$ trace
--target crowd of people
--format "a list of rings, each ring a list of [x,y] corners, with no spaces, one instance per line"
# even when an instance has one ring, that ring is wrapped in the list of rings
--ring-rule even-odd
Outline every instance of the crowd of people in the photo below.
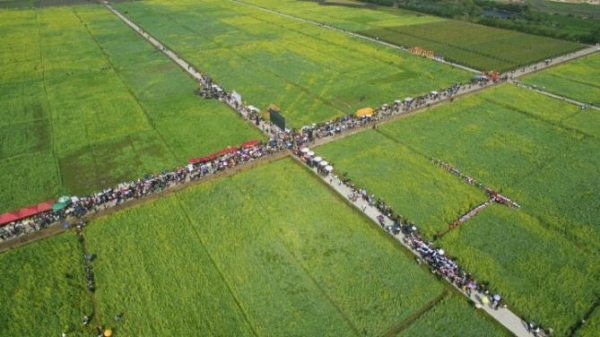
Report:
[[[172,170],[145,176],[137,180],[121,183],[111,188],[81,197],[72,197],[65,208],[55,211],[51,210],[26,219],[10,223],[0,228],[0,239],[4,241],[45,228],[51,224],[71,217],[80,218],[91,212],[96,212],[132,199],[138,199],[161,191],[169,187],[196,180],[208,175],[214,174],[239,165],[284,150],[287,145],[281,141],[272,140],[268,142],[260,143],[250,147],[244,147],[234,148],[227,152],[196,163],[178,167]]]
[[[476,292],[476,306],[488,305],[493,309],[498,310],[502,305],[502,296],[498,293],[491,293],[489,282],[483,281],[479,282],[462,268],[435,243],[424,239],[422,232],[417,225],[393,210],[382,197],[377,197],[366,190],[355,185],[345,174],[340,177],[335,177],[339,185],[343,184],[351,191],[347,196],[350,201],[358,206],[365,212],[368,205],[374,207],[380,212],[376,217],[378,223],[384,230],[401,239],[403,243],[415,253],[417,263],[427,265],[431,272],[440,278],[443,278],[471,297],[472,291]],[[293,153],[303,160],[310,167],[311,159],[315,156],[314,152],[305,152],[297,150]],[[334,184],[334,178],[329,179],[330,184]],[[479,205],[478,209],[486,206]],[[489,204],[490,200],[483,204]]]
[[[506,205],[513,208],[520,208],[520,205],[507,197],[500,194],[495,190],[482,184],[471,177],[463,173],[451,165],[441,160],[435,158],[431,158],[432,163],[440,166],[449,172],[459,177],[463,180],[470,185],[474,185],[481,189],[489,195],[492,201],[502,204]]]

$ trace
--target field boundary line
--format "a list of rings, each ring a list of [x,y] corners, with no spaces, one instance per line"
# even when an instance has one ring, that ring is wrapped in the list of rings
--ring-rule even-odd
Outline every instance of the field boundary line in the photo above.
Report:
[[[383,41],[358,33],[349,31],[333,26],[323,23],[306,19],[267,8],[257,5],[238,0],[230,0],[230,1],[267,12],[290,19],[301,22],[318,26],[335,31],[361,39],[378,44],[414,55],[405,48],[388,42]],[[438,59],[431,59],[437,62],[449,65],[473,73],[480,74],[481,71],[458,64],[440,60]]]
[[[331,304],[338,312],[353,330],[358,337],[362,334],[360,332],[353,322],[345,313],[339,306],[335,300],[327,293],[319,283],[312,275],[305,266],[304,264],[299,261],[295,253],[289,250],[287,246],[283,242],[278,234],[279,241],[283,244],[282,245],[288,253],[300,267],[311,281],[321,293]]]
[[[210,251],[206,245],[196,226],[191,226],[202,247],[227,288],[239,309],[242,313],[247,323],[255,336],[259,336],[259,335],[251,321],[245,308],[242,304],[233,290],[228,279],[226,278],[221,269],[214,259]],[[196,223],[181,203],[178,196],[174,196],[180,209],[185,215],[191,225]]]
[[[441,294],[436,297],[417,310],[416,312],[409,316],[403,321],[399,324],[393,327],[382,335],[386,337],[394,337],[400,332],[407,328],[413,323],[430,310],[434,308],[441,301],[448,296],[449,292],[450,291],[445,287]]]
[[[44,46],[42,34],[40,26],[39,17],[39,10],[35,8],[35,23],[37,28],[39,45],[40,59],[40,65],[42,69],[42,84],[44,92],[44,97],[48,106],[50,110],[47,117],[39,120],[46,121],[49,126],[50,130],[50,145],[53,157],[54,157],[54,164],[57,171],[56,173],[58,180],[58,189],[62,190],[64,185],[64,181],[63,177],[60,163],[60,159],[55,147],[56,143],[56,135],[54,131],[54,120],[52,114],[52,106],[49,99],[48,94],[46,83],[45,75],[44,56]],[[13,123],[9,124],[12,125]]]
[[[122,76],[120,70],[115,65],[109,54],[92,33],[86,23],[76,11],[74,8],[73,11],[80,21],[84,26],[87,32],[92,39],[98,47],[120,81],[127,89],[129,95],[133,98],[137,105],[143,113],[147,121],[152,128],[168,150],[174,160],[178,159],[173,150],[166,141],[162,134],[160,133],[145,107],[142,103],[139,98],[134,92],[129,85]]]

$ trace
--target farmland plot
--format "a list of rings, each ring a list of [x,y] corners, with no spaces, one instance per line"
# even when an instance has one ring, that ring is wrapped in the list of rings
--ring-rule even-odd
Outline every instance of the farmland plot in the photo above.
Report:
[[[135,2],[116,4],[117,9],[127,13],[130,18],[227,89],[239,91],[245,101],[264,110],[271,103],[278,104],[289,125],[298,128],[304,125],[327,120],[352,113],[360,108],[388,103],[400,97],[419,95],[460,82],[469,81],[470,74],[412,55],[403,53],[338,32],[291,19],[233,2],[212,1],[200,2],[180,0],[168,3],[148,2]]]
[[[598,115],[571,105],[537,94],[507,85],[489,90],[476,96],[458,100],[449,105],[433,109],[428,113],[379,127],[379,131],[424,154],[442,159],[469,175],[520,203],[525,211],[536,216],[566,237],[597,251],[600,228],[595,220],[600,214],[595,202],[599,194],[594,188],[598,183],[598,156],[591,155],[599,145],[598,132],[594,128],[599,122]]]
[[[194,82],[179,69],[102,7],[96,6],[0,11],[0,19],[5,26],[0,35],[4,46],[0,52],[0,106],[2,113],[0,120],[0,166],[4,175],[12,177],[1,182],[0,211],[13,209],[56,197],[62,193],[81,194],[183,163],[190,157],[205,154],[261,136],[221,103],[202,100],[193,95]]]
[[[64,331],[70,336],[82,336],[87,335],[81,325],[81,318],[85,315],[91,315],[93,311],[92,303],[85,288],[84,263],[77,237],[70,233],[50,238],[37,243],[6,252],[0,255],[0,266],[2,270],[0,277],[0,303],[2,310],[0,317],[0,336],[60,336]]]
[[[582,44],[526,34],[512,31],[489,27],[453,20],[405,26],[376,28],[359,32],[371,36],[375,36],[389,42],[410,47],[417,46],[430,50],[446,59],[480,70],[505,71],[583,48]]]
[[[600,90],[600,54],[596,53],[587,57],[575,60],[571,62],[557,66],[523,78],[522,82],[533,85],[552,93],[574,99],[587,104],[600,105],[600,95],[597,94]]]
[[[187,333],[187,329],[217,334],[291,335],[298,333],[314,335],[375,335],[388,331],[442,292],[442,286],[420,268],[391,240],[343,201],[334,196],[306,171],[291,160],[283,160],[194,188],[173,196],[97,221],[86,229],[88,248],[98,255],[95,265],[98,287],[97,296],[103,317],[110,317],[118,312],[125,312],[124,322],[114,328],[125,335],[133,331],[158,334]]]
[[[244,0],[243,2],[258,6],[275,10],[302,18],[317,22],[321,22],[350,31],[359,31],[381,27],[418,24],[442,21],[446,19],[425,14],[382,6],[378,7],[374,5],[356,1],[344,1],[352,5],[347,7],[340,1],[326,1],[326,4],[309,1],[283,0]]]
[[[578,321],[591,306],[600,288],[600,283],[597,277],[600,273],[595,254],[588,253],[567,240],[559,233],[549,231],[545,225],[523,211],[516,211],[500,205],[493,205],[488,209],[459,227],[442,238],[441,242],[447,253],[458,258],[459,263],[474,274],[480,281],[489,280],[494,291],[500,291],[513,311],[528,319],[532,319],[554,329],[558,335],[565,335],[569,327]]]
[[[438,336],[447,335],[447,328],[453,325],[454,329],[450,334],[454,336],[467,336],[472,335],[475,330],[478,335],[487,336],[510,336],[511,334],[496,327],[485,313],[481,312],[474,312],[474,307],[463,298],[457,298],[457,296],[449,296],[437,304],[404,330],[397,334],[397,336],[407,337],[412,336]],[[463,322],[464,324],[458,326],[455,322]]]
[[[449,174],[437,166],[432,164],[428,158],[374,130],[369,130],[319,147],[317,153],[335,164],[337,172],[347,172],[349,177],[358,187],[366,189],[369,193],[385,199],[386,203],[405,218],[418,224],[429,239],[439,232],[445,231],[451,223],[469,210],[487,199],[484,193],[467,185],[461,180]]]

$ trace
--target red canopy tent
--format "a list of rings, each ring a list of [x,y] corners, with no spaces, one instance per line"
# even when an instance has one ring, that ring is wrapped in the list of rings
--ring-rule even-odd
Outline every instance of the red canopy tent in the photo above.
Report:
[[[218,154],[219,156],[235,152],[237,151],[237,148],[233,147],[230,147],[223,149],[217,152],[217,156]]]
[[[21,209],[18,211],[8,212],[0,215],[0,226],[15,221],[32,216],[39,213],[51,210],[54,203],[55,202],[50,200],[33,206]]]
[[[259,141],[257,140],[251,140],[241,144],[241,147],[246,148],[252,147],[258,145],[259,143]]]

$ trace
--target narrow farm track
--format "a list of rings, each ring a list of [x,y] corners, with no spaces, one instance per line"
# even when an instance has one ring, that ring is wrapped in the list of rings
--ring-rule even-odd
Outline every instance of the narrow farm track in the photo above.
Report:
[[[421,308],[402,322],[396,326],[395,326],[385,333],[383,336],[388,337],[394,337],[398,335],[398,334],[409,326],[423,315],[433,308],[440,302],[449,294],[448,290],[444,290],[441,294],[426,304]]]

